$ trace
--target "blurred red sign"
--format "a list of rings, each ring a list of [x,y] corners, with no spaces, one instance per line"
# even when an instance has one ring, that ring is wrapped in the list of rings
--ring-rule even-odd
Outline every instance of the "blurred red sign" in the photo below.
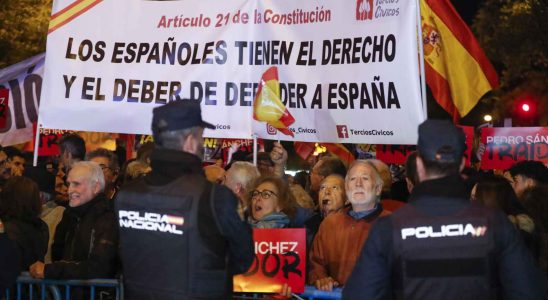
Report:
[[[75,131],[67,130],[59,130],[40,128],[39,146],[38,151],[38,156],[54,156],[59,155],[59,151],[58,142],[64,134],[72,133]],[[36,123],[33,123],[33,127],[34,137],[36,134]]]
[[[516,162],[524,160],[536,160],[548,165],[548,127],[519,127],[513,128],[506,127],[502,128],[483,128],[481,132],[481,142],[484,147],[484,151],[481,162],[481,169],[487,170],[492,169],[499,169],[504,170],[509,168]]]
[[[406,158],[411,152],[416,150],[416,145],[376,145],[376,158],[388,164],[405,164]],[[473,144],[474,134],[474,128],[470,126],[458,126],[463,129],[465,136],[465,141],[467,147],[464,154],[466,158],[466,166],[470,166],[471,153]]]
[[[287,283],[295,294],[304,292],[305,280],[306,247],[305,232],[304,228],[299,229],[254,229],[253,234],[255,253],[254,261],[247,273],[240,275],[234,276],[234,292],[268,292],[277,293],[281,292],[283,284]]]
[[[0,88],[0,129],[4,128],[6,127],[6,123],[9,116],[9,105],[8,107],[9,101],[9,91],[8,89]]]
[[[376,158],[388,164],[405,164],[406,158],[411,152],[416,150],[416,145],[376,145]]]

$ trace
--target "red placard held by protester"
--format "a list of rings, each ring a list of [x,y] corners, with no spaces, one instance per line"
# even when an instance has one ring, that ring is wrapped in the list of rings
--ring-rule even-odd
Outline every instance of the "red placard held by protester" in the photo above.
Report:
[[[548,127],[524,127],[508,128],[483,128],[481,132],[481,142],[484,148],[481,163],[481,169],[487,170],[492,169],[508,169],[516,162],[524,160],[536,160],[548,165]]]
[[[306,250],[305,229],[302,228],[298,229],[254,229],[253,234],[255,253],[254,261],[247,273],[240,275],[234,276],[234,292],[268,292],[277,293],[281,292],[283,284],[286,283],[291,287],[293,293],[302,293],[304,290],[305,280]]]
[[[8,107],[9,101],[9,91],[8,89],[0,88],[0,129],[6,128],[6,124],[9,116],[9,105]]]
[[[64,134],[73,133],[73,131],[67,130],[59,130],[40,128],[40,133],[38,151],[38,156],[54,156],[59,155],[59,150],[58,143],[61,138]],[[36,134],[36,123],[33,123],[33,127],[34,137]]]

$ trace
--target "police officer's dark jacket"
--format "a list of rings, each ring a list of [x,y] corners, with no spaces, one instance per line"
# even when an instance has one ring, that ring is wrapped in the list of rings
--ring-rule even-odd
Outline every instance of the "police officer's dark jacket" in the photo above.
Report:
[[[538,299],[542,299],[545,292],[544,279],[535,265],[533,258],[520,239],[517,231],[502,212],[471,204],[469,198],[469,192],[460,176],[453,176],[423,182],[415,188],[408,204],[389,216],[378,220],[372,229],[353,272],[344,289],[343,299]]]
[[[20,272],[20,253],[16,243],[9,238],[5,231],[5,229],[1,219],[0,220],[0,267],[0,299],[2,299],[5,289],[11,287],[15,282],[17,277]]]
[[[115,202],[120,228],[120,246],[126,294],[131,299],[230,299],[232,288],[232,275],[247,271],[253,259],[253,248],[251,230],[248,225],[241,221],[236,212],[237,200],[230,190],[222,186],[210,184],[206,181],[199,158],[189,153],[163,149],[156,149],[151,156],[152,172],[145,177],[130,183],[120,191]]]
[[[117,261],[118,235],[116,217],[104,194],[100,193],[92,200],[78,207],[68,207],[65,211],[61,220],[56,229],[52,251],[52,264],[46,264],[44,273],[45,278],[58,279],[79,279],[102,278],[112,278],[116,275]]]

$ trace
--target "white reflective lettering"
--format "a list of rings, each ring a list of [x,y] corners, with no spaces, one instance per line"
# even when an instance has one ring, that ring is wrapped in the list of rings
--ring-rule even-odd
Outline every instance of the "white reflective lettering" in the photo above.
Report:
[[[183,234],[182,230],[177,229],[177,225],[182,226],[185,220],[182,217],[172,216],[155,213],[146,212],[142,215],[136,211],[131,211],[119,210],[119,221],[120,227],[125,228],[137,229],[139,230],[156,231],[180,235]],[[176,224],[169,224],[174,223]]]
[[[434,226],[425,226],[402,228],[401,231],[401,236],[403,240],[404,240],[410,237],[414,237],[418,239],[431,238],[439,238],[446,237],[463,236],[470,235],[474,237],[484,236],[487,230],[486,226],[475,226],[469,223],[467,224],[452,224],[442,225],[438,228],[434,229]]]

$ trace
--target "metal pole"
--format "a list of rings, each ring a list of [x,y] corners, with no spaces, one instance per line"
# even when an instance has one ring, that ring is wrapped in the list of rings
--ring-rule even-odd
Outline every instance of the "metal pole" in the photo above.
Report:
[[[38,156],[40,133],[41,124],[40,121],[40,114],[38,117],[36,128],[36,135],[34,145],[33,162],[33,166],[36,167],[37,165],[38,160]]]
[[[256,167],[257,165],[257,155],[258,151],[257,134],[255,133],[252,135],[253,139],[253,163]]]

